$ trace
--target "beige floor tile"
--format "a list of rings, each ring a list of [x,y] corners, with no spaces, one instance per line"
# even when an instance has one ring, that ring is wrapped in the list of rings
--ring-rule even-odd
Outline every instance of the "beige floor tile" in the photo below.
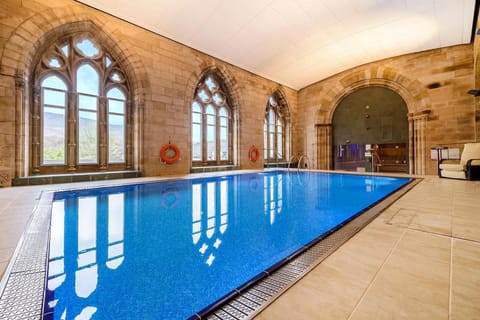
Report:
[[[451,301],[451,320],[470,319],[480,319],[480,243],[460,240],[454,240],[453,245],[453,255]]]
[[[402,208],[397,211],[387,223],[393,225],[401,227],[408,227],[414,218],[415,216],[415,210]]]
[[[255,319],[302,319],[306,320],[323,319],[346,319],[357,301],[365,290],[366,284],[359,279],[326,265],[320,265],[293,287],[289,290],[259,315]]]
[[[3,275],[4,274],[7,267],[8,263],[2,262],[0,262],[0,279],[2,279]]]
[[[258,316],[256,319],[347,319],[356,304],[376,274],[394,246],[405,230],[400,228],[382,223],[373,222],[361,231],[313,270]]]
[[[3,262],[8,263],[13,253],[14,249],[15,248],[1,248],[0,251],[0,263]]]
[[[438,213],[430,213],[427,211],[421,210],[417,210],[414,217],[409,225],[409,228],[428,232],[451,236],[452,232],[452,217],[449,215]]]
[[[452,219],[452,236],[458,238],[476,241],[480,241],[480,213],[478,218],[472,217],[460,217],[454,216]]]
[[[408,230],[395,249],[353,313],[351,319],[448,319],[449,301],[450,251],[450,238]]]

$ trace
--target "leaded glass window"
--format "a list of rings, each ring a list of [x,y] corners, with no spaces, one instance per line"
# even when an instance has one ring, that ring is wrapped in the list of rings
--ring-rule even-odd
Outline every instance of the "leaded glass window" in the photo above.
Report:
[[[231,109],[228,103],[228,99],[221,80],[213,74],[208,74],[198,84],[192,104],[192,163],[197,166],[228,164],[232,162],[232,135],[231,128],[232,118]]]
[[[286,160],[285,150],[286,142],[286,137],[285,135],[288,110],[286,106],[279,102],[279,95],[276,93],[269,98],[265,114],[264,127],[264,159],[268,162],[282,160]]]
[[[128,124],[130,111],[128,107],[129,89],[126,77],[121,67],[111,55],[89,35],[84,33],[68,36],[59,40],[44,52],[35,70],[34,95],[32,113],[32,152],[31,173],[51,173],[105,170],[123,170],[132,166],[131,148],[127,149],[128,142],[132,140],[132,132]]]

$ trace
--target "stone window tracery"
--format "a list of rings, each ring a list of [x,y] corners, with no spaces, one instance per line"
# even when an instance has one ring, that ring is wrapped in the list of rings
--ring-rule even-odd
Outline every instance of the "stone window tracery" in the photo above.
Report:
[[[205,166],[227,164],[232,164],[232,111],[222,81],[218,77],[213,74],[207,74],[198,84],[192,104],[192,164],[195,166]]]
[[[103,170],[122,170],[132,168],[132,148],[131,111],[129,107],[130,90],[126,76],[121,67],[109,53],[89,34],[81,33],[64,37],[45,50],[36,66],[33,88],[31,139],[31,160],[30,171],[34,174],[42,173],[87,172]]]

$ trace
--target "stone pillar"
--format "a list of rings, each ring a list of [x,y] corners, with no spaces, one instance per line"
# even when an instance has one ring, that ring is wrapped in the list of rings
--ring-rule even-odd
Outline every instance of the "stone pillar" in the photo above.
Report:
[[[317,169],[328,170],[332,169],[332,124],[316,124],[317,135],[316,133],[317,139],[316,143],[317,147]]]
[[[131,165],[136,169],[139,170],[143,169],[144,154],[143,153],[143,143],[144,139],[143,130],[144,118],[145,100],[143,96],[144,95],[135,97],[134,103],[131,102],[127,103],[127,113],[131,114],[132,118],[131,125],[133,125],[132,132],[127,134],[131,134],[132,145],[130,146],[133,150],[130,155],[127,152],[127,168],[129,165],[129,161],[131,161]],[[234,160],[237,155],[234,154]],[[127,151],[129,147],[127,143]],[[135,144],[136,144],[136,148],[133,148]],[[237,153],[237,150],[233,151]]]
[[[40,166],[41,152],[40,147],[41,131],[40,103],[41,87],[33,87],[33,97],[32,116],[31,133],[32,137],[31,146],[31,173],[36,174],[40,173]]]
[[[98,154],[99,168],[101,170],[107,170],[107,164],[108,152],[107,148],[108,144],[108,137],[107,130],[108,132],[107,98],[105,97],[99,97],[99,110],[98,114],[99,118],[99,134],[98,138],[99,146]]]
[[[15,173],[15,177],[22,177],[27,175],[27,166],[28,161],[26,161],[28,153],[28,149],[26,141],[26,124],[28,124],[27,118],[27,114],[25,106],[25,83],[24,79],[20,76],[16,76],[15,79]]]
[[[411,118],[411,114],[407,114],[408,118],[408,173],[410,174],[414,174],[414,143],[415,145],[414,138],[414,122],[412,116]]]
[[[76,132],[78,108],[77,107],[77,93],[70,91],[68,94],[68,103],[66,112],[68,117],[67,134],[67,145],[66,158],[68,170],[70,172],[75,172],[77,169],[77,161],[76,157],[77,151],[77,136]]]
[[[425,110],[418,113],[409,113],[409,120],[410,127],[409,132],[411,135],[410,139],[413,151],[413,164],[414,174],[420,175],[424,175],[426,170],[427,149],[425,132],[429,114],[430,114],[430,110]],[[412,160],[412,155],[410,155],[410,159]]]
[[[125,145],[125,155],[126,167],[125,169],[129,170],[133,169],[133,152],[134,154],[133,145],[134,147],[133,139],[134,121],[133,116],[134,112],[132,103],[129,99],[126,103],[125,116],[126,127],[125,140],[126,138]]]

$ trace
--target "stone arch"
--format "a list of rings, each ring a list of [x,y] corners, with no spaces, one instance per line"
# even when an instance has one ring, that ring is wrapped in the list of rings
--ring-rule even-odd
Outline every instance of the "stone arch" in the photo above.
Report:
[[[336,108],[342,99],[354,91],[364,87],[373,86],[381,86],[389,89],[399,94],[406,103],[409,113],[417,113],[429,109],[430,103],[427,90],[424,87],[418,80],[413,80],[406,77],[397,71],[391,68],[386,68],[370,69],[367,68],[347,75],[339,79],[335,88],[327,92],[326,96],[322,102],[322,106],[326,110],[319,110],[323,113],[323,118],[318,118],[319,114],[317,113],[317,123],[331,123],[332,118]]]
[[[286,96],[281,87],[279,87],[273,91],[271,95],[272,95],[276,94],[280,100],[280,101],[284,107],[285,105],[287,112],[287,116],[290,118],[291,115],[289,103],[288,102]]]
[[[133,112],[134,137],[133,146],[133,158],[134,168],[140,169],[140,158],[142,153],[142,123],[145,95],[151,93],[151,88],[146,69],[141,59],[133,52],[132,47],[125,38],[115,36],[122,32],[112,24],[108,24],[106,19],[100,15],[92,15],[88,8],[81,10],[72,10],[70,5],[46,9],[30,17],[21,23],[10,35],[0,55],[0,73],[14,77],[16,89],[16,100],[15,105],[16,113],[21,116],[16,117],[15,166],[15,177],[20,177],[28,175],[29,157],[29,111],[32,100],[32,78],[34,70],[42,54],[52,42],[66,35],[81,32],[88,33],[109,52],[122,67],[130,88],[130,101]]]
[[[208,74],[213,74],[223,82],[228,97],[228,101],[232,111],[232,122],[233,126],[232,131],[233,136],[232,139],[233,165],[237,165],[239,161],[238,157],[240,144],[239,142],[240,112],[240,92],[236,80],[228,69],[223,65],[200,63],[199,67],[192,73],[187,81],[185,92],[185,106],[191,106],[194,98],[196,89],[199,82],[202,79]],[[191,154],[192,150],[191,149],[192,142],[190,132],[188,139],[189,153]],[[191,122],[191,112],[188,113],[189,124]]]
[[[373,65],[369,68],[364,68],[350,72],[343,77],[339,77],[334,88],[328,91],[323,99],[320,107],[317,111],[315,124],[317,128],[317,158],[318,166],[322,169],[332,169],[332,129],[331,125],[334,113],[339,104],[347,95],[361,88],[372,86],[377,86],[384,87],[391,90],[400,95],[407,105],[408,110],[409,132],[409,173],[421,174],[425,174],[426,158],[425,127],[431,103],[427,91],[421,83],[417,80],[413,80],[403,75],[395,69],[388,67],[380,67]]]

